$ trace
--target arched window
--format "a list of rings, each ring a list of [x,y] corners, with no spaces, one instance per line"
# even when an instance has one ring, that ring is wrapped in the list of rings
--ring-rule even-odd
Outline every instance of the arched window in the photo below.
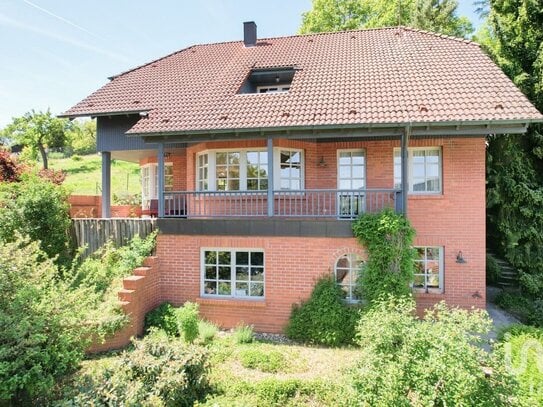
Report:
[[[338,258],[335,264],[334,271],[335,281],[345,292],[345,299],[350,302],[357,302],[359,299],[356,294],[356,280],[359,274],[360,268],[362,264],[362,261],[358,255],[353,253],[345,254]]]

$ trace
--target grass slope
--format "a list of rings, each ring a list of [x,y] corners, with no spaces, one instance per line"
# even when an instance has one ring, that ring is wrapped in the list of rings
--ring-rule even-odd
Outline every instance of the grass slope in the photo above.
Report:
[[[64,185],[70,190],[72,194],[81,195],[96,195],[101,193],[101,157],[97,154],[92,155],[78,156],[74,161],[73,157],[67,158],[50,158],[49,163],[49,167],[56,170],[62,169],[67,173]],[[113,160],[111,170],[112,194],[118,195],[124,193],[136,194],[141,192],[139,164],[116,160]]]

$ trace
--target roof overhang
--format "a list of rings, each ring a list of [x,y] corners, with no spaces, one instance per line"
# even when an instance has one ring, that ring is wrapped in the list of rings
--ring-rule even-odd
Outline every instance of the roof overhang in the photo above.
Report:
[[[278,138],[310,139],[351,138],[393,138],[402,136],[408,126],[411,130],[411,137],[422,138],[429,137],[484,136],[494,134],[521,134],[526,133],[529,123],[543,122],[542,120],[479,121],[451,122],[420,123],[370,124],[323,126],[306,126],[259,128],[202,130],[188,131],[178,131],[154,133],[127,133],[127,137],[143,137],[146,142],[159,143],[167,143],[240,140],[244,139],[265,138],[269,137]]]
[[[81,117],[90,117],[92,118],[101,117],[122,116],[139,115],[143,117],[146,117],[151,109],[140,109],[142,110],[126,111],[108,112],[86,113],[69,114],[65,113],[57,115],[58,118],[64,118],[73,119]]]

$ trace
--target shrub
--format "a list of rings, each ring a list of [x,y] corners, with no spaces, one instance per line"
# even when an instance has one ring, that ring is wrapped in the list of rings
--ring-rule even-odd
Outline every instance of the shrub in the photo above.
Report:
[[[494,299],[495,304],[513,314],[523,322],[529,324],[541,327],[543,327],[543,301],[538,299],[533,300],[524,296],[510,293],[502,290]]]
[[[411,296],[410,284],[413,280],[415,252],[412,247],[415,232],[409,222],[403,215],[395,213],[392,209],[386,209],[377,214],[362,214],[353,224],[353,231],[355,236],[368,252],[368,258],[361,277],[357,279],[358,290],[365,301],[371,305],[384,295],[405,296]]]
[[[156,333],[146,336],[142,341],[134,341],[134,351],[124,351],[119,360],[112,366],[105,368],[103,372],[96,377],[86,377],[87,384],[82,386],[79,393],[64,401],[66,405],[102,405],[135,406],[143,405],[164,406],[192,406],[196,400],[204,396],[208,388],[207,375],[209,367],[205,347],[187,346],[178,339],[173,339]]]
[[[364,405],[389,406],[471,405],[486,406],[514,405],[515,384],[512,378],[506,371],[502,355],[486,353],[479,345],[482,341],[481,336],[488,333],[492,322],[484,311],[470,311],[451,308],[442,303],[427,311],[423,320],[416,318],[415,303],[411,299],[390,297],[375,303],[373,307],[361,317],[357,330],[357,341],[361,348],[360,358],[356,367],[351,373],[352,383],[358,395],[358,403]],[[485,374],[484,367],[493,371],[489,377]]]
[[[356,321],[358,316],[357,308],[350,307],[343,300],[344,292],[330,276],[322,276],[317,282],[308,300],[299,305],[294,304],[285,333],[291,339],[301,342],[331,346],[336,346],[353,343]]]
[[[27,404],[34,404],[31,400],[48,393],[56,379],[77,367],[89,343],[90,327],[84,323],[87,319],[87,312],[93,300],[92,292],[83,289],[71,290],[64,281],[57,279],[57,268],[39,248],[38,242],[31,242],[27,239],[19,239],[12,243],[0,243],[0,404],[9,399],[14,405]]]
[[[510,370],[514,372],[516,378],[519,384],[519,397],[523,405],[532,406],[543,406],[543,329],[520,325],[514,325],[501,332],[500,339],[502,342],[502,352],[505,356]]]
[[[57,257],[56,263],[62,265],[68,265],[71,260],[71,242],[69,236],[69,229],[71,224],[67,199],[67,193],[62,187],[40,178],[32,174],[24,174],[20,182],[14,183],[0,184],[0,241],[9,242],[13,241],[17,231],[22,235],[27,235],[33,240],[40,241],[40,248],[51,258]]]
[[[183,339],[188,343],[193,343],[198,336],[199,310],[199,305],[196,303],[186,302],[183,307],[179,308],[175,311],[177,319],[178,330],[182,335]]]
[[[11,155],[9,151],[0,148],[0,182],[18,182],[24,170],[23,166],[17,163],[17,162]]]
[[[501,270],[495,258],[491,255],[487,254],[486,257],[486,280],[487,284],[495,284],[498,282],[501,272]]]
[[[72,161],[81,161],[82,159],[83,158],[79,155],[75,154],[71,156]]]
[[[117,195],[118,194],[113,194],[113,200],[114,204],[119,205],[141,205],[142,200],[141,199],[141,194],[132,194],[128,192],[122,192]]]
[[[254,332],[253,327],[245,324],[239,324],[235,329],[233,333],[234,342],[238,344],[243,344],[252,343],[254,340]]]
[[[288,366],[288,362],[285,357],[281,352],[272,350],[268,351],[250,348],[241,351],[239,354],[239,358],[242,365],[243,366],[250,369],[256,369],[263,372],[276,373],[284,370]]]
[[[199,342],[203,344],[207,344],[213,341],[218,332],[218,327],[214,324],[203,320],[198,321],[198,338]]]
[[[151,328],[157,328],[163,330],[167,335],[172,336],[178,336],[179,333],[177,325],[177,319],[174,306],[167,302],[165,302],[145,315],[145,332],[148,333]]]

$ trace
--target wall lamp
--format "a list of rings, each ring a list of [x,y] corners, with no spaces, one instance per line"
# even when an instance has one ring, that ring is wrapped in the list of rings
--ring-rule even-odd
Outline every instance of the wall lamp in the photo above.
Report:
[[[459,263],[464,264],[462,263],[467,263],[467,261],[463,258],[463,254],[462,251],[459,251],[456,257],[456,263]]]
[[[324,156],[321,156],[321,157],[318,163],[317,162],[317,166],[323,168],[327,167],[327,164],[325,160],[324,161]]]

